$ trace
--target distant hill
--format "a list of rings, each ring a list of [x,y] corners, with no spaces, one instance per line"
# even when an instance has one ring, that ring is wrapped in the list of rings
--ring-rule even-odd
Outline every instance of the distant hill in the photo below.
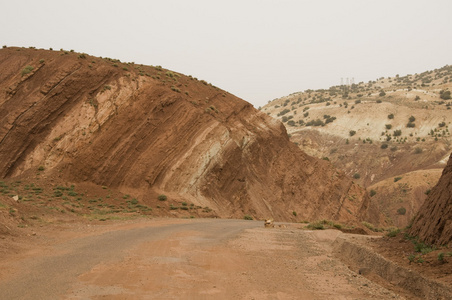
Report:
[[[308,154],[330,161],[333,165],[345,171],[349,176],[372,192],[372,199],[386,215],[387,219],[397,226],[406,226],[425,199],[428,192],[437,182],[452,150],[451,144],[452,116],[451,106],[452,66],[446,66],[442,68],[413,75],[388,77],[365,83],[337,86],[322,90],[309,90],[292,94],[269,102],[261,111],[283,122],[293,142]]]
[[[292,143],[281,123],[258,111],[248,103],[204,81],[156,66],[147,66],[63,50],[55,51],[7,47],[0,50],[0,173],[3,195],[11,196],[18,194],[18,206],[31,204],[72,214],[96,213],[100,216],[112,212],[132,213],[141,211],[158,216],[243,218],[274,218],[281,221],[294,221],[324,219],[338,220],[347,223],[364,220],[379,223],[378,213],[369,209],[369,196],[347,176],[325,161],[307,155]],[[9,204],[3,204],[0,209],[7,213]]]

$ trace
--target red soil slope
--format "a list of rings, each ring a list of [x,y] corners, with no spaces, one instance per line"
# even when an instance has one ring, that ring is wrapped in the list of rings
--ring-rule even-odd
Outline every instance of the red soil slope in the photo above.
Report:
[[[273,217],[278,220],[293,220],[327,218],[346,222],[364,219],[377,223],[377,214],[368,213],[368,199],[363,190],[327,162],[308,156],[289,140],[283,125],[255,109],[248,103],[201,80],[152,66],[144,66],[70,52],[14,48],[0,49],[0,174],[0,178],[19,178],[36,171],[39,167],[47,178],[56,177],[67,182],[90,182],[132,194],[145,203],[152,203],[160,193],[204,207],[208,206],[219,217],[243,217],[246,213],[258,218]]]
[[[424,241],[431,244],[443,245],[452,244],[452,153],[447,164],[438,183],[431,191],[429,196],[420,209],[418,215],[416,216],[410,231],[411,234],[417,236]]]

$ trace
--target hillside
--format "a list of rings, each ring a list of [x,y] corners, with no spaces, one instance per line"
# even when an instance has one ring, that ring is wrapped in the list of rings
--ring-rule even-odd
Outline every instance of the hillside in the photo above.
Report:
[[[413,236],[417,236],[422,240],[430,244],[443,245],[447,245],[450,247],[452,243],[452,155],[450,156],[448,164],[444,170],[438,183],[432,190],[429,196],[420,209],[413,222],[410,232]]]
[[[452,66],[446,66],[440,69],[412,75],[383,78],[365,83],[330,87],[324,90],[308,90],[270,101],[261,111],[283,122],[293,142],[308,154],[330,161],[333,165],[344,171],[376,197],[373,201],[393,224],[403,227],[413,217],[427,196],[426,194],[437,182],[452,150],[450,133],[452,119],[450,93],[452,86]],[[398,181],[403,178],[411,180]]]
[[[0,158],[0,175],[3,195],[10,197],[17,195],[17,201],[1,200],[0,210],[16,219],[24,211],[62,213],[73,215],[93,214],[101,218],[112,213],[143,213],[160,216],[242,218],[247,215],[260,219],[271,217],[283,221],[299,221],[325,218],[350,223],[364,220],[379,223],[378,211],[369,209],[369,199],[358,185],[327,162],[307,155],[290,142],[283,124],[256,110],[248,103],[204,81],[155,66],[146,66],[62,50],[56,51],[6,47],[0,51]]]

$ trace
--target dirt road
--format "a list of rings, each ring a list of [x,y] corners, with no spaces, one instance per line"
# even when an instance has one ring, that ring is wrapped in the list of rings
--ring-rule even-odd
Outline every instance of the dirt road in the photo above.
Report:
[[[346,266],[332,256],[332,243],[340,232],[332,230],[314,232],[300,229],[293,225],[283,228],[264,229],[262,222],[234,220],[149,220],[124,224],[114,223],[96,226],[84,225],[54,232],[55,238],[42,243],[22,258],[0,263],[0,267],[8,272],[0,277],[1,299],[389,299],[398,298],[395,294],[350,271]]]

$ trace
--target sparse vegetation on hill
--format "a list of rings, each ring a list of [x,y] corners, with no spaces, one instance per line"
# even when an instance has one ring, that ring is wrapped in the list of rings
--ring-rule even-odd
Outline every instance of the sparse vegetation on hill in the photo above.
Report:
[[[445,163],[444,159],[452,150],[452,138],[450,134],[452,127],[452,115],[450,111],[452,104],[451,94],[452,86],[452,66],[448,65],[438,69],[417,74],[380,78],[372,81],[340,86],[333,86],[327,89],[311,90],[296,93],[270,101],[261,111],[280,120],[278,113],[283,110],[282,105],[290,105],[303,114],[295,114],[292,109],[284,115],[294,121],[287,128],[292,140],[307,153],[320,158],[327,157],[332,164],[344,170],[352,177],[356,173],[361,174],[360,178],[355,180],[366,187],[376,184],[381,181],[407,172],[420,171],[433,168],[441,169]],[[406,210],[406,223],[413,215],[414,211]],[[325,122],[324,116],[335,116],[334,122]],[[330,153],[331,149],[336,149],[335,153]],[[422,196],[416,196],[423,202]],[[427,183],[421,185],[426,187]],[[378,193],[378,197],[383,193]]]

